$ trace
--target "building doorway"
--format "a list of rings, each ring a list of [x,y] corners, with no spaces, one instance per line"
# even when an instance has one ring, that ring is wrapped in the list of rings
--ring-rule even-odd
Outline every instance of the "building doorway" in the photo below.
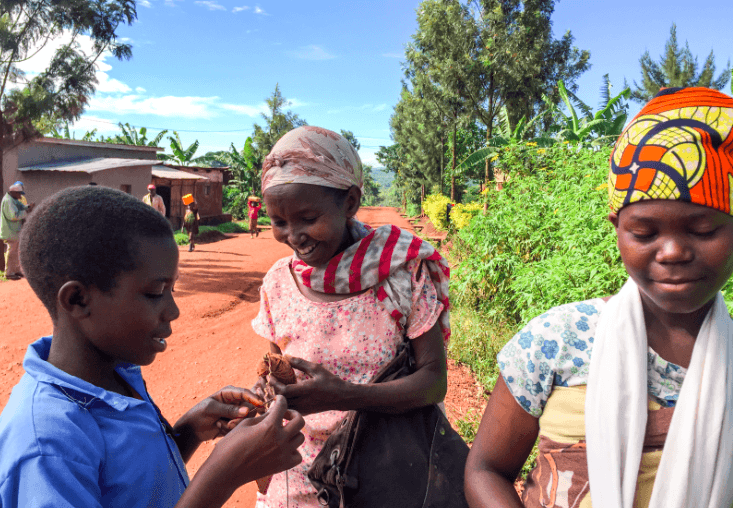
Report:
[[[166,211],[166,217],[170,217],[171,211],[171,188],[168,186],[156,186],[156,193],[161,196],[164,202],[165,207]]]

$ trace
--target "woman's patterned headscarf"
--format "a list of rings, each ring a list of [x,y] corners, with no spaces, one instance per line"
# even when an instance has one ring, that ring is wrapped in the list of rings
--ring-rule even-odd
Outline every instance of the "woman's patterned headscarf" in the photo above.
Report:
[[[629,204],[650,199],[672,199],[703,205],[733,215],[733,98],[718,91],[705,88],[665,88],[642,109],[620,136],[610,157],[609,190],[609,202],[612,213]]]
[[[362,164],[356,150],[346,138],[329,130],[313,126],[303,126],[290,131],[277,142],[263,164],[262,177],[262,192],[273,186],[291,183],[302,183],[348,190],[352,186],[363,188]]]

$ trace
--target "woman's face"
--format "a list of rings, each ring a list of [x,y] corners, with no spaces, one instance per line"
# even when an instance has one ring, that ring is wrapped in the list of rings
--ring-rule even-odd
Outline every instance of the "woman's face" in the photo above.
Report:
[[[610,214],[609,218],[616,228],[618,245],[626,270],[638,286],[644,302],[670,314],[692,313],[712,304],[713,298],[726,282],[733,272],[733,217],[708,207],[679,201],[667,200],[651,200],[634,203],[625,207],[616,214]]]
[[[344,250],[352,243],[347,227],[347,220],[354,216],[359,206],[359,189],[352,187],[343,203],[338,203],[331,193],[324,187],[306,184],[285,184],[268,188],[263,195],[268,215],[271,220],[273,234],[276,240],[289,246],[294,250],[298,258],[310,266],[324,268],[333,257]]]

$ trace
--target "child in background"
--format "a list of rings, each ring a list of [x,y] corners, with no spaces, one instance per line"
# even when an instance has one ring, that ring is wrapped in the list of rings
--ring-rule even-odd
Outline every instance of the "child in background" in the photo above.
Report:
[[[193,251],[195,247],[195,237],[199,232],[199,224],[200,218],[196,201],[194,200],[187,205],[187,209],[184,217],[182,229],[185,229],[188,235],[189,241],[189,251]],[[191,200],[193,196],[188,195]]]
[[[733,272],[733,99],[717,91],[701,88],[665,89],[647,104],[619,137],[609,163],[610,219],[616,230],[618,246],[629,279],[616,296],[561,305],[534,319],[499,352],[498,363],[502,373],[490,398],[466,466],[466,496],[471,507],[561,506],[605,508],[651,507],[656,508],[731,507],[733,493],[733,325],[720,290]],[[522,503],[512,485],[539,436],[537,465],[528,478]]]
[[[259,235],[258,222],[258,215],[261,208],[260,198],[256,196],[250,196],[248,199],[248,208],[249,226],[249,230],[251,234],[251,239]]]
[[[21,235],[21,259],[29,284],[48,310],[53,322],[53,336],[44,337],[30,345],[24,361],[25,372],[0,416],[0,507],[204,507],[221,506],[240,485],[267,474],[290,468],[301,461],[297,448],[303,441],[301,416],[287,408],[284,398],[277,399],[266,415],[246,419],[261,402],[247,390],[227,386],[194,407],[171,428],[149,396],[139,366],[149,364],[166,349],[166,338],[171,335],[171,322],[180,315],[170,291],[178,271],[178,250],[168,221],[157,211],[121,191],[101,187],[87,186],[66,189],[48,198],[29,219]],[[190,484],[184,463],[203,441],[224,435]]]
[[[386,225],[372,231],[354,218],[359,207],[363,182],[361,160],[349,141],[333,131],[307,125],[291,131],[281,138],[263,163],[262,188],[275,239],[295,250],[293,256],[277,261],[262,281],[260,312],[252,323],[255,332],[270,341],[271,352],[289,354],[298,382],[287,386],[273,379],[272,390],[286,397],[289,406],[306,415],[305,442],[300,449],[305,461],[294,469],[274,476],[266,494],[258,496],[257,507],[320,507],[315,490],[307,478],[307,470],[348,410],[365,409],[393,414],[443,401],[447,386],[445,346],[449,336],[448,305],[448,265],[430,244],[397,227]],[[416,372],[398,380],[370,385],[366,384],[380,368],[393,359],[405,335],[412,341],[416,360]],[[262,382],[254,389],[262,394]]]

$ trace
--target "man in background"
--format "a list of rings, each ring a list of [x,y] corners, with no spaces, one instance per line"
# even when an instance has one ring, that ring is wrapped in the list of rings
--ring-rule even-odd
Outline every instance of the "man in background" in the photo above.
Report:
[[[147,186],[148,194],[143,197],[143,202],[151,206],[164,216],[166,215],[166,210],[165,205],[161,196],[157,195],[155,185],[151,184]]]
[[[28,205],[24,204],[22,200],[23,186],[21,182],[17,182],[10,186],[7,193],[0,203],[0,239],[4,240],[6,245],[5,250],[5,275],[7,279],[14,280],[20,279],[23,275],[20,264],[19,257],[19,237],[23,219],[32,211],[34,204],[32,203]]]

